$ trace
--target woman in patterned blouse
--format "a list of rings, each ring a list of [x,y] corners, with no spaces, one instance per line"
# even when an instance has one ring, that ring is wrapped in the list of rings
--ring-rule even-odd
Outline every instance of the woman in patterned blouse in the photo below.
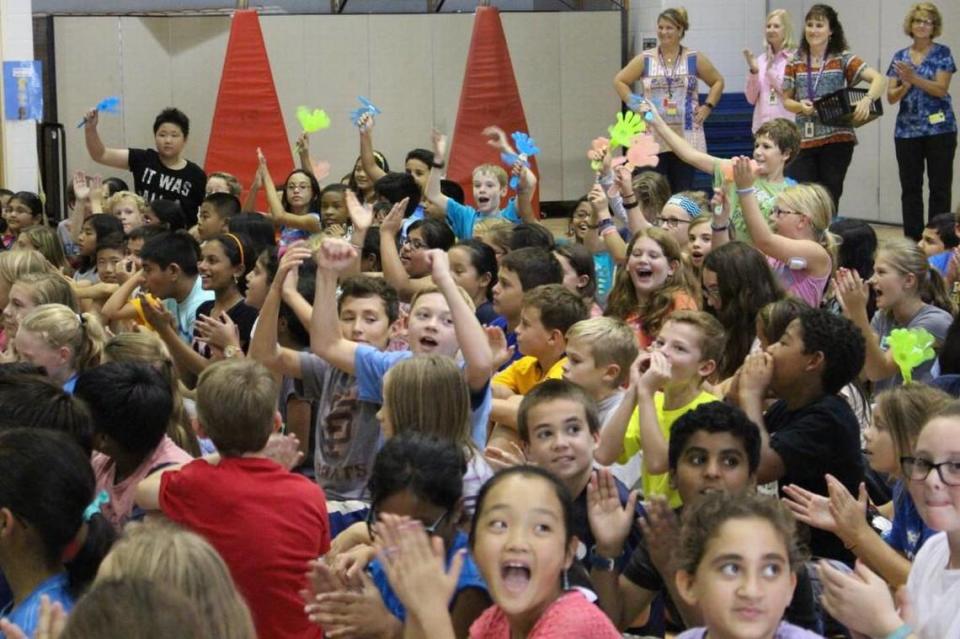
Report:
[[[957,124],[949,93],[949,85],[956,66],[949,47],[932,41],[942,33],[942,17],[936,6],[928,2],[914,4],[907,14],[903,25],[905,34],[913,39],[912,45],[895,53],[886,75],[890,77],[887,93],[889,104],[900,103],[895,130],[895,145],[901,185],[901,199],[904,234],[917,241],[924,230],[923,185],[924,164],[926,163],[929,183],[929,217],[951,210],[954,153],[957,145]]]

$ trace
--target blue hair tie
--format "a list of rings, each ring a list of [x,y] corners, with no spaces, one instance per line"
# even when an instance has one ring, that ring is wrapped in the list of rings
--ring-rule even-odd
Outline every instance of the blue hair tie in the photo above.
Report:
[[[692,219],[696,218],[701,215],[701,208],[690,198],[681,194],[676,194],[671,196],[667,202],[668,205],[672,204],[681,208],[690,215]]]
[[[109,495],[106,490],[101,490],[95,497],[93,501],[88,505],[83,514],[83,522],[89,522],[95,515],[100,514],[102,506],[110,502]]]

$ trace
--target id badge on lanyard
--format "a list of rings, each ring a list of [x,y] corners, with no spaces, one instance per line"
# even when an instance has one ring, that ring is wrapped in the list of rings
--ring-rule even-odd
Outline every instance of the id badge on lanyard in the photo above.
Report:
[[[803,137],[806,139],[812,139],[815,135],[815,126],[813,122],[805,122],[803,132]]]

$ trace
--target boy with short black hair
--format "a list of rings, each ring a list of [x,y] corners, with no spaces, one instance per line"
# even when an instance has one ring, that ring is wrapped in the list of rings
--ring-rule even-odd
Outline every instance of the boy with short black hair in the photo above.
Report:
[[[228,220],[241,212],[241,203],[237,197],[229,193],[218,193],[205,196],[199,208],[197,224],[197,233],[201,241],[207,240],[224,233],[228,232]]]
[[[563,378],[579,385],[592,397],[597,404],[601,430],[624,398],[623,386],[629,381],[630,368],[639,353],[635,332],[622,320],[610,317],[596,317],[577,322],[566,333],[566,358],[563,368]],[[610,471],[627,486],[633,486],[640,476],[640,463],[638,455],[625,464],[613,464]]]
[[[87,404],[93,419],[95,452],[92,461],[97,483],[97,492],[105,491],[111,499],[101,507],[101,512],[119,532],[131,516],[135,518],[134,499],[138,483],[148,475],[165,466],[189,463],[193,459],[166,435],[173,409],[172,391],[163,376],[148,364],[111,362],[82,372],[78,378],[74,394]]]
[[[258,329],[252,340],[249,354],[275,372],[294,379],[297,392],[303,398],[316,401],[314,426],[315,444],[313,454],[315,478],[327,494],[332,536],[364,518],[368,507],[367,484],[380,441],[380,428],[377,418],[378,404],[359,400],[357,378],[304,349],[309,347],[309,338],[295,347],[278,338],[278,311],[282,309],[282,301],[295,293],[289,287],[289,272],[300,248],[292,247],[290,257],[285,256],[272,283],[260,313]],[[381,351],[387,346],[392,328],[398,316],[397,292],[381,278],[357,276],[342,280],[337,306],[340,335],[359,344],[367,344]]]
[[[307,619],[299,593],[308,587],[304,571],[309,562],[326,553],[330,545],[329,526],[324,495],[319,486],[300,475],[291,473],[262,453],[273,428],[278,387],[271,373],[260,364],[249,359],[229,359],[212,364],[201,373],[197,388],[197,410],[200,426],[218,448],[220,459],[198,459],[186,465],[164,469],[142,481],[137,490],[137,504],[148,510],[160,510],[167,518],[205,537],[224,559],[241,594],[250,606],[259,638],[268,639],[295,637],[319,639],[323,631]]]
[[[198,274],[199,245],[187,232],[183,230],[159,234],[145,242],[140,255],[142,267],[141,275],[132,277],[111,296],[111,301],[119,294],[123,300],[127,299],[138,284],[156,298],[160,299],[162,304],[173,317],[175,329],[180,339],[188,344],[192,342],[194,325],[199,307],[203,302],[214,300],[213,290],[204,290]]]
[[[153,126],[156,149],[118,148],[106,148],[100,137],[97,130],[99,113],[95,108],[88,111],[85,117],[85,141],[89,155],[95,162],[116,168],[131,171],[134,177],[134,191],[148,202],[159,199],[166,199],[180,202],[188,228],[196,223],[198,208],[205,195],[206,176],[202,168],[182,156],[189,134],[190,127],[189,118],[178,109],[169,107],[162,110],[155,119]]]
[[[960,245],[960,239],[957,234],[957,230],[960,226],[957,222],[957,215],[953,213],[942,213],[932,217],[924,229],[918,244],[928,259],[929,263],[943,275],[947,274],[950,259],[953,254],[953,249]]]
[[[517,329],[517,346],[526,354],[493,377],[492,389],[494,398],[490,417],[501,426],[511,428],[516,425],[520,400],[536,385],[547,379],[557,379],[562,377],[566,350],[566,333],[573,325],[589,316],[589,312],[582,298],[559,284],[548,284],[534,288],[524,293],[521,321]],[[494,431],[492,439],[499,434],[509,437],[510,433],[505,432],[498,426]]]
[[[668,497],[671,507],[680,507],[679,493],[671,487],[668,474],[667,449],[672,425],[680,416],[702,404],[717,401],[716,397],[703,389],[703,383],[715,371],[724,347],[724,331],[718,320],[711,315],[700,311],[677,311],[668,316],[650,351],[639,356],[631,373],[631,384],[626,396],[608,422],[602,434],[597,456],[599,463],[609,464],[615,461],[624,464],[642,450],[642,486],[645,499],[658,495]]]
[[[859,423],[849,404],[837,393],[858,375],[863,367],[865,358],[865,340],[859,329],[848,319],[821,309],[805,309],[790,324],[779,342],[770,345],[765,353],[749,354],[738,374],[738,393],[733,398],[761,430],[762,448],[758,479],[760,483],[778,481],[781,486],[795,484],[816,494],[828,494],[825,475],[829,473],[838,479],[852,494],[856,494],[863,477]],[[813,555],[853,563],[854,556],[834,534],[810,528],[810,550]],[[764,403],[769,390],[779,400],[764,413]]]
[[[563,272],[561,264],[551,252],[541,248],[531,247],[509,252],[499,260],[498,279],[492,290],[492,300],[494,311],[500,316],[489,325],[501,329],[505,333],[507,349],[513,348],[512,355],[501,365],[505,366],[522,356],[517,346],[516,329],[520,322],[524,293],[537,287],[548,284],[561,284],[563,280]]]
[[[101,283],[118,284],[125,280],[128,274],[122,271],[122,263],[125,256],[125,241],[123,235],[119,233],[113,233],[97,239],[96,248],[96,263],[98,279]]]

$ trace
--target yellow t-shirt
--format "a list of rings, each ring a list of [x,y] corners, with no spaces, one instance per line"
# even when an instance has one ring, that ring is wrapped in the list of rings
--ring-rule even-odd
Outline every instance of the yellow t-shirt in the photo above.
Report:
[[[663,410],[664,398],[663,392],[657,392],[654,397],[655,406],[660,429],[665,439],[669,442],[671,428],[675,421],[684,414],[702,404],[719,401],[717,397],[705,391],[701,391],[699,395],[686,405],[676,409],[667,411]],[[669,473],[657,474],[649,474],[644,467],[641,474],[641,481],[644,498],[648,499],[653,496],[664,496],[668,498],[671,508],[676,508],[682,505],[679,493],[670,486]],[[642,444],[638,410],[634,409],[624,437],[623,452],[617,461],[622,464],[626,463],[641,450]]]
[[[507,386],[514,394],[525,395],[538,384],[547,379],[562,379],[563,367],[567,358],[563,357],[559,360],[544,373],[537,359],[531,356],[526,356],[519,359],[493,377],[493,383]]]

